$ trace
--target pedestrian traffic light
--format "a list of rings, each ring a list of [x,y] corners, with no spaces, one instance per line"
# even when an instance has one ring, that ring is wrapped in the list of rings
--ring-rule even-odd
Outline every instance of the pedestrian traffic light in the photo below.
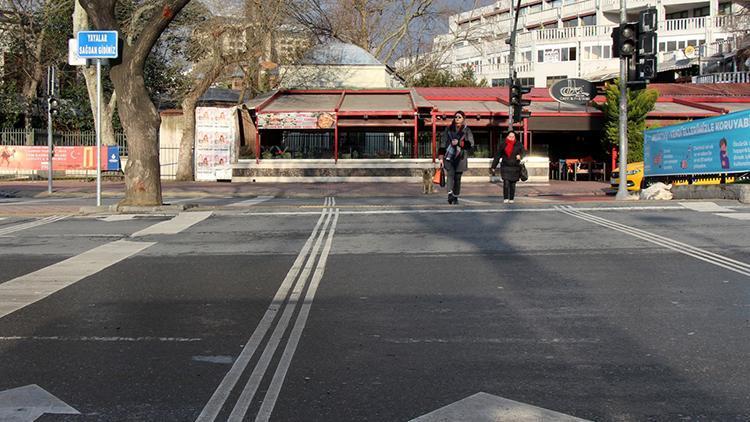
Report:
[[[625,22],[620,24],[619,29],[619,42],[616,47],[620,57],[624,56],[628,57],[632,56],[636,53],[638,36],[638,26],[636,22]]]
[[[531,87],[523,87],[517,79],[513,79],[510,89],[510,104],[512,108],[512,112],[511,119],[514,124],[520,122],[525,118],[531,117],[531,113],[527,111],[523,112],[523,108],[530,105],[531,101],[527,99],[523,99],[523,95],[527,94],[531,91]]]
[[[53,97],[49,97],[48,99],[48,103],[49,113],[51,116],[57,116],[59,113],[59,102],[57,98]]]

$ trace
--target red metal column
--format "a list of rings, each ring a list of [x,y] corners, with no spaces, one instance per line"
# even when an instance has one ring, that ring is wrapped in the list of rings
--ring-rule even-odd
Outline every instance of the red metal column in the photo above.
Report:
[[[334,138],[334,158],[336,164],[338,160],[338,142],[339,144],[338,137],[338,113],[336,113],[335,117]]]
[[[612,161],[611,166],[611,171],[615,171],[614,170],[617,166],[618,151],[616,147],[612,147],[612,155],[611,153]]]
[[[528,118],[524,118],[523,121],[523,134],[524,150],[528,151]]]
[[[260,160],[261,153],[260,150],[261,143],[260,136],[260,130],[256,127],[255,132],[256,130],[256,164],[259,164]]]
[[[414,144],[413,153],[413,158],[418,158],[418,115],[419,114],[415,113],[414,118],[414,137],[413,146]]]
[[[436,116],[434,112],[431,113],[432,123],[432,154],[433,164],[436,160],[437,155],[436,136],[437,132],[436,121]]]

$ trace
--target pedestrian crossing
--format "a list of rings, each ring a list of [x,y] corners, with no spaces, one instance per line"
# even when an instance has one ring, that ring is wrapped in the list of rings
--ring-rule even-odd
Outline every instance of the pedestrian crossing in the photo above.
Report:
[[[710,213],[717,216],[738,220],[750,221],[750,213],[737,212],[733,209],[721,206],[713,202],[680,202],[680,205],[688,209],[699,212]]]

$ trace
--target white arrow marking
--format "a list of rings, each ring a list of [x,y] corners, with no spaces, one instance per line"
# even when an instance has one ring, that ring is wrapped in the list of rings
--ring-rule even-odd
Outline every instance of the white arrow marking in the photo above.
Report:
[[[34,421],[45,413],[58,414],[81,414],[79,412],[45,390],[37,385],[33,384],[0,392],[0,420],[8,422],[23,422]]]
[[[476,422],[537,422],[541,421],[550,422],[587,422],[587,420],[507,399],[486,393],[481,392],[414,419],[409,422],[438,422],[453,421]]]

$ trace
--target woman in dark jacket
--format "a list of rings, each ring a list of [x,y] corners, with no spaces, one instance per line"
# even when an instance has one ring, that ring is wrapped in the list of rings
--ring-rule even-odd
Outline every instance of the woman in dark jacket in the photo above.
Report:
[[[442,135],[441,143],[443,146],[439,153],[442,153],[441,165],[446,173],[446,183],[448,191],[448,204],[458,204],[458,198],[460,194],[461,182],[462,173],[466,171],[468,166],[467,161],[468,155],[471,150],[474,140],[471,130],[465,123],[465,114],[461,111],[457,111],[454,116],[453,122],[445,130]]]
[[[516,183],[520,179],[521,173],[521,160],[524,155],[523,144],[517,140],[514,132],[509,132],[500,150],[493,161],[490,169],[493,175],[500,159],[501,161],[501,175],[503,182],[503,193],[504,203],[513,203],[515,194]]]

